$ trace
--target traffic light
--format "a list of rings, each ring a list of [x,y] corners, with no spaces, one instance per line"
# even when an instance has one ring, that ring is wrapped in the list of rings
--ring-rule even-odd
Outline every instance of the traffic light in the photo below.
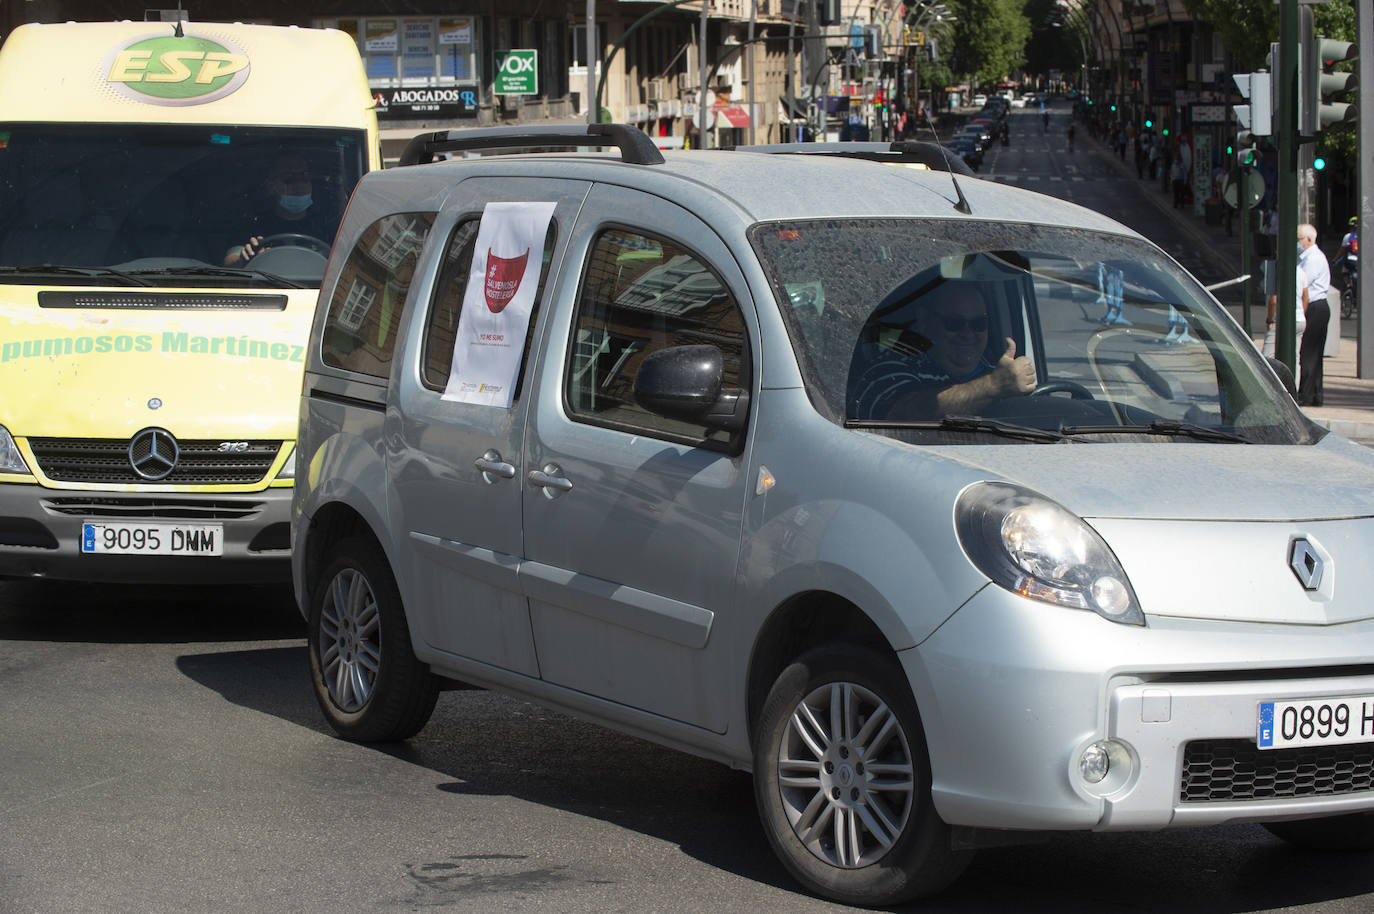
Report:
[[[1235,74],[1233,78],[1241,96],[1249,100],[1249,104],[1233,105],[1233,109],[1240,124],[1254,136],[1272,136],[1271,74],[1264,72],[1247,74]]]
[[[1312,136],[1333,124],[1354,121],[1357,116],[1357,106],[1349,103],[1330,101],[1331,96],[1356,88],[1358,84],[1357,76],[1351,72],[1333,72],[1327,69],[1337,62],[1352,60],[1358,56],[1358,47],[1353,43],[1313,35],[1310,42],[1302,47],[1299,64],[1301,69],[1299,88],[1299,130],[1303,135]]]
[[[1152,129],[1153,125],[1152,119],[1146,119],[1144,122],[1144,127],[1147,129]]]
[[[1260,159],[1259,151],[1255,147],[1254,134],[1250,131],[1241,130],[1238,134],[1233,147],[1228,147],[1228,152],[1234,151],[1236,164],[1241,167],[1257,167]]]
[[[1326,165],[1326,161],[1324,157],[1320,156],[1316,156],[1313,161],[1313,168],[1317,171],[1321,171],[1325,169]]]

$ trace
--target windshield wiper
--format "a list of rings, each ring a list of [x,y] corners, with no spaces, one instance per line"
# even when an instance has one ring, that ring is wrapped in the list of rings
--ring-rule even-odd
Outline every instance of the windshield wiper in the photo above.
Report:
[[[1104,434],[1139,434],[1144,435],[1189,437],[1200,441],[1234,443],[1252,443],[1249,439],[1241,435],[1223,430],[1190,423],[1171,420],[1157,420],[1145,425],[1062,426],[1059,430],[1065,436]]]
[[[102,267],[81,267],[47,264],[23,266],[8,266],[0,267],[0,275],[32,274],[81,276],[91,278],[113,276],[133,285],[147,286],[151,284],[129,273]]]
[[[246,268],[224,268],[206,265],[198,267],[180,267],[136,270],[131,272],[140,276],[154,275],[159,276],[211,276],[241,278],[251,276],[265,279],[275,284],[292,288],[308,288],[307,285],[273,274],[258,270]]]
[[[913,421],[909,420],[877,420],[845,419],[844,428],[875,430],[890,429],[903,430],[930,430],[972,433],[983,432],[1010,438],[1048,443],[1068,440],[1062,432],[1043,429],[979,417],[955,415],[936,420]]]

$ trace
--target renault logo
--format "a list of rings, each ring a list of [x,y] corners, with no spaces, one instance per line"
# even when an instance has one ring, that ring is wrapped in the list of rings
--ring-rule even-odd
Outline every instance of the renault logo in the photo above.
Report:
[[[175,468],[179,457],[179,448],[175,439],[171,433],[159,428],[149,428],[139,432],[132,438],[128,450],[130,464],[135,473],[144,479],[154,481],[162,480],[169,476]]]
[[[1303,536],[1291,541],[1289,560],[1290,567],[1305,590],[1314,591],[1320,588],[1323,570],[1323,560],[1311,543]]]

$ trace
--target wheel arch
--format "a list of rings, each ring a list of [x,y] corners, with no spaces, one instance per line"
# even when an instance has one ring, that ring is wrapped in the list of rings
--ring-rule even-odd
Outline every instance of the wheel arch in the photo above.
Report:
[[[869,648],[889,658],[900,669],[901,665],[894,648],[877,623],[856,604],[842,596],[831,592],[815,590],[796,594],[774,609],[759,631],[752,649],[746,683],[746,724],[748,729],[749,745],[753,745],[758,717],[770,690],[783,669],[809,649],[826,644],[844,643]]]
[[[367,519],[353,507],[345,502],[336,501],[321,505],[309,520],[308,532],[304,539],[304,554],[301,561],[302,577],[299,588],[302,610],[307,614],[314,597],[311,587],[333,554],[338,543],[353,538],[361,538],[371,543],[381,557],[390,564],[390,557]]]

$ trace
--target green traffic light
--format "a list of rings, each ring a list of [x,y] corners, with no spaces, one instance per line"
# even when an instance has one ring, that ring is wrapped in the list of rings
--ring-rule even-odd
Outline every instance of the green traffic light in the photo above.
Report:
[[[1228,156],[1232,155],[1235,151],[1234,147],[1229,144],[1226,148],[1226,153]]]
[[[1319,156],[1314,159],[1313,165],[1314,169],[1318,171],[1323,170],[1326,166],[1326,160],[1322,157]]]
[[[1148,119],[1144,121],[1144,126],[1148,129],[1152,128],[1153,124],[1152,120]]]
[[[1117,106],[1114,104],[1110,105],[1110,110],[1114,112],[1117,110]]]

